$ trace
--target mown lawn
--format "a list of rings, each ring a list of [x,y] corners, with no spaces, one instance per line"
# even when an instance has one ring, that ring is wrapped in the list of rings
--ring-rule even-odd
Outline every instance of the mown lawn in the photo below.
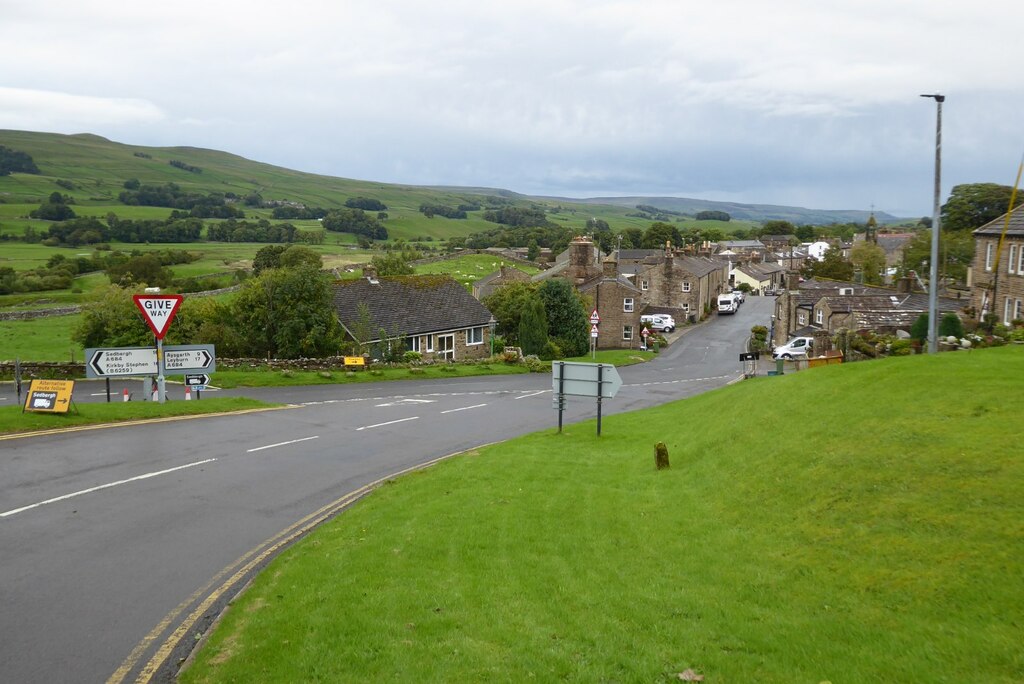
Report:
[[[1024,350],[1015,347],[832,366],[780,377],[759,378],[644,412],[606,417],[601,438],[589,422],[570,426],[561,435],[549,430],[456,457],[425,471],[394,479],[273,561],[229,610],[181,682],[544,681],[671,682],[690,667],[708,682],[1020,682],[1024,676],[1024,524],[1024,451],[1020,446]],[[667,443],[673,467],[656,472],[652,451],[657,440]]]

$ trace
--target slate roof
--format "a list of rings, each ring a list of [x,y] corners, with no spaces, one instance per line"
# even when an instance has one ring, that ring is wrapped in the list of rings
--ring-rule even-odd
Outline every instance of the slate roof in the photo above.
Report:
[[[702,277],[710,273],[723,268],[725,263],[702,257],[680,256],[674,257],[674,267],[679,268],[697,277]]]
[[[390,334],[412,335],[446,331],[487,325],[492,313],[456,281],[448,276],[421,275],[380,277],[375,284],[364,278],[356,280],[338,281],[334,284],[333,302],[341,323],[350,333],[359,319],[359,305],[364,302],[368,308],[370,321],[375,336],[381,328]]]
[[[1011,212],[1007,236],[1024,237],[1024,210],[1020,209],[1022,205],[1017,207]],[[973,235],[994,236],[1000,236],[1006,222],[1006,213],[998,218],[973,231]]]
[[[733,240],[731,241],[723,241],[718,244],[721,250],[729,249],[755,249],[762,250],[767,247],[760,240]]]
[[[612,282],[616,282],[621,286],[627,289],[639,293],[643,291],[638,287],[627,277],[623,275],[619,275],[615,277],[603,276],[593,279],[577,288],[582,292],[594,289],[598,284]]]
[[[901,249],[908,244],[913,238],[914,234],[877,234],[876,239],[877,245],[883,249],[888,255]]]

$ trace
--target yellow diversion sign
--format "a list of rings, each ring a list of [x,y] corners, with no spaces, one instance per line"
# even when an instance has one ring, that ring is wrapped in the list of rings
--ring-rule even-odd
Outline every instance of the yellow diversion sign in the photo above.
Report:
[[[72,396],[74,385],[74,380],[41,380],[37,379],[31,381],[23,411],[62,413],[68,412],[72,402]]]

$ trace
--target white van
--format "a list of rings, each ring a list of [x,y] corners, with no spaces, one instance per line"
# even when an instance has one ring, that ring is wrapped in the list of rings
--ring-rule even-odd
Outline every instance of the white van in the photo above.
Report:
[[[735,294],[731,293],[718,295],[718,314],[735,314],[739,307],[739,302]]]
[[[806,358],[813,345],[813,337],[795,337],[787,342],[786,344],[775,348],[772,353],[773,360],[783,359],[788,360],[799,358]]]
[[[650,315],[642,315],[640,318],[641,325],[646,324],[653,330],[661,332],[671,332],[675,330],[676,325],[673,316],[666,314],[654,314]]]

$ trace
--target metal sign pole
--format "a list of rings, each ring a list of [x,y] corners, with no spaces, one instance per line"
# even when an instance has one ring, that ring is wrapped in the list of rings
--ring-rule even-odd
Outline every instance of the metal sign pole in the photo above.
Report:
[[[558,432],[561,433],[563,424],[564,394],[565,365],[564,362],[558,362],[560,370],[559,377],[558,400]]]
[[[15,382],[17,395],[19,404],[21,403],[21,395],[22,381],[20,359],[16,357],[15,362]]]
[[[165,377],[165,369],[163,348],[162,339],[158,337],[157,342],[158,377],[157,378],[158,402],[162,404],[166,402]]]
[[[603,364],[598,364],[597,371],[597,436],[601,436],[602,403]]]

